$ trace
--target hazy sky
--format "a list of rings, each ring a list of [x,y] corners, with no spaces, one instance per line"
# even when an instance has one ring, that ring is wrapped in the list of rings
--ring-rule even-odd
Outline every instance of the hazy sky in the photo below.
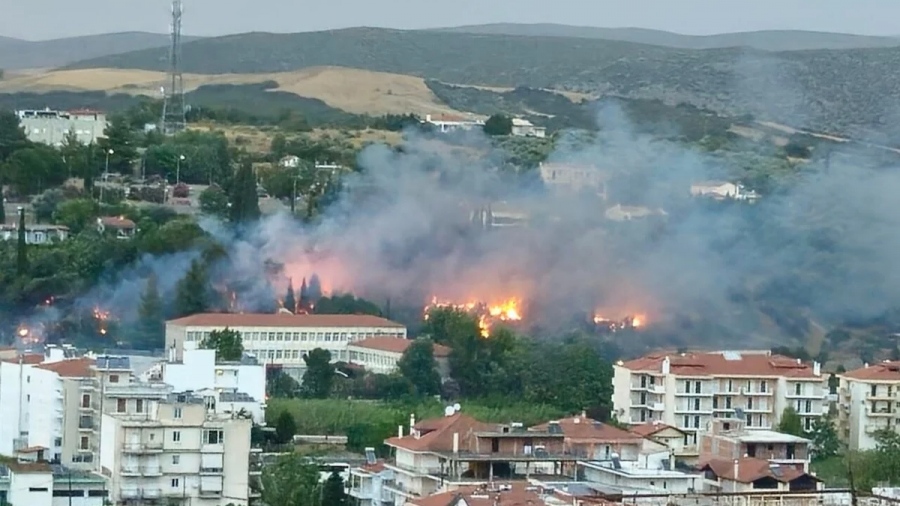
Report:
[[[500,22],[536,23],[541,22],[611,27],[637,26],[693,34],[703,34],[768,29],[796,29],[880,35],[900,34],[900,0],[517,0],[330,0],[319,2],[300,0],[183,0],[185,5],[184,33],[207,36],[250,31],[295,32],[365,25],[401,28],[419,28]],[[123,31],[168,32],[169,0],[0,0],[0,35],[35,40],[87,34]]]

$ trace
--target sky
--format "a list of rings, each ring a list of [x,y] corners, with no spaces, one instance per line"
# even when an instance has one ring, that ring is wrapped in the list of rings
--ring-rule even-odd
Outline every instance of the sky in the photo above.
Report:
[[[773,29],[793,29],[879,35],[900,35],[900,0],[656,0],[452,0],[329,0],[323,3],[301,0],[183,0],[185,7],[184,34],[210,36],[251,31],[290,32],[312,31],[357,26],[373,26],[412,29],[501,22],[524,23],[557,23],[587,26],[652,28],[687,34],[708,34]],[[129,31],[168,32],[169,0],[0,0],[0,36],[39,40],[91,34]]]

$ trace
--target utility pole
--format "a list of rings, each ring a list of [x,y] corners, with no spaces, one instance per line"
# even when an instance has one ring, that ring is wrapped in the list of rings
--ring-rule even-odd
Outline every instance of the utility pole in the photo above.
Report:
[[[171,135],[184,130],[186,121],[185,117],[186,111],[184,96],[183,79],[181,69],[181,47],[182,15],[183,11],[182,0],[172,0],[172,22],[170,38],[168,78],[168,86],[163,89],[164,101],[160,129],[164,135]]]
[[[102,183],[100,193],[100,203],[103,204],[103,199],[105,186],[108,179],[109,169],[109,161],[110,155],[114,154],[114,150],[110,148],[106,152],[104,173],[102,179]]]
[[[176,184],[180,184],[180,170],[181,162],[185,160],[187,158],[183,155],[179,155],[177,158],[176,163]]]

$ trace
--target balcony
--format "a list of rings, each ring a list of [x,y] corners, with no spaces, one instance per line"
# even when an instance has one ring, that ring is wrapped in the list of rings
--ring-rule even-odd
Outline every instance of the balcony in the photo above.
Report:
[[[249,465],[249,475],[252,476],[260,476],[261,474],[262,469],[262,465],[258,462],[251,462]]]
[[[141,470],[141,474],[146,477],[157,477],[162,475],[161,469],[159,465],[155,466],[144,466]]]
[[[865,432],[871,435],[883,430],[889,430],[893,427],[886,424],[866,424],[864,427]]]
[[[224,444],[203,444],[200,449],[201,453],[224,453]]]
[[[889,408],[879,408],[873,409],[870,407],[866,407],[866,414],[870,417],[881,417],[890,418],[897,414],[897,411],[893,411]]]
[[[692,406],[679,406],[675,408],[674,412],[677,414],[713,414],[713,409],[709,406],[705,405],[701,405],[699,409],[695,408]]]
[[[137,489],[125,488],[121,488],[120,493],[121,497],[125,499],[136,499],[141,496],[141,492]]]
[[[790,391],[785,394],[785,398],[790,399],[811,399],[820,400],[825,399],[827,393],[822,390],[817,391],[819,392],[811,391],[807,391],[799,393],[795,391]],[[892,400],[892,397],[885,397],[883,398],[878,398],[881,400]]]
[[[743,411],[750,413],[771,413],[772,410],[770,406],[762,405],[764,406],[745,407]]]
[[[358,488],[352,488],[348,491],[350,496],[361,500],[369,500],[373,499],[372,487],[367,487],[363,488],[362,487]]]
[[[162,442],[150,441],[151,442],[125,443],[123,446],[123,452],[140,454],[147,453],[158,453],[162,452],[163,446]]]
[[[764,391],[760,390],[748,390],[744,388],[740,389],[740,394],[746,396],[771,396],[773,395],[772,391],[768,389]]]
[[[656,402],[648,404],[649,409],[652,411],[664,411],[665,407],[664,403],[659,402]]]
[[[662,385],[658,385],[654,384],[648,387],[648,391],[652,394],[657,395],[664,395],[665,393],[665,389]]]
[[[158,488],[151,487],[142,489],[142,497],[148,499],[157,499],[161,497],[161,490]]]
[[[138,465],[122,465],[120,469],[120,474],[123,476],[127,476],[136,477],[141,475]]]
[[[200,497],[218,497],[222,495],[222,491],[221,489],[217,490],[213,490],[200,488],[199,493]]]
[[[215,467],[201,467],[199,473],[202,475],[221,475],[223,472],[223,468]]]
[[[707,389],[700,392],[679,390],[675,392],[676,397],[677,396],[706,397],[711,397],[718,394],[718,392],[711,389]]]

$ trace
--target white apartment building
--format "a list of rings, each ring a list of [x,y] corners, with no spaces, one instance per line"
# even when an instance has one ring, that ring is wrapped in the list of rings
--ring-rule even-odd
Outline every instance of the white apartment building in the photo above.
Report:
[[[739,415],[746,420],[748,429],[770,429],[776,426],[784,409],[790,405],[800,414],[805,429],[810,430],[814,421],[827,412],[827,381],[818,363],[805,364],[798,360],[772,354],[768,351],[722,351],[648,356],[626,362],[619,361],[614,367],[614,389],[613,400],[615,414],[622,423],[637,424],[658,421],[675,427],[684,432],[685,453],[697,452],[698,432],[705,430],[713,418],[732,418]]]
[[[62,145],[67,135],[74,133],[77,140],[82,144],[88,144],[95,143],[104,136],[104,132],[108,124],[105,114],[96,111],[84,110],[62,111],[50,110],[49,108],[42,110],[20,110],[15,113],[29,141],[58,146]]]
[[[238,362],[217,361],[216,350],[196,349],[197,341],[186,342],[182,360],[175,360],[174,356],[161,364],[160,375],[161,381],[171,386],[177,392],[192,391],[199,396],[205,397],[215,412],[220,414],[237,413],[243,409],[252,416],[257,423],[265,423],[266,375],[265,367],[254,358],[246,355]]]
[[[250,495],[250,434],[252,421],[248,418],[217,414],[207,408],[205,400],[189,394],[171,394],[163,401],[151,401],[146,412],[103,414],[100,461],[103,475],[109,479],[110,502],[120,504],[130,501],[157,500],[193,506],[247,506]]]
[[[868,450],[876,447],[875,435],[879,430],[887,429],[896,431],[900,423],[900,380],[900,361],[866,364],[861,368],[840,375],[839,398],[838,435],[851,450]]]
[[[623,462],[609,461],[597,462],[578,462],[579,474],[583,474],[585,481],[603,486],[620,488],[629,495],[676,494],[685,494],[702,490],[703,478],[701,474],[688,474],[674,469],[674,461],[666,451],[658,454],[642,455],[643,459],[639,461]]]
[[[170,321],[166,325],[166,344],[175,360],[182,360],[186,342],[199,343],[213,331],[227,328],[240,332],[245,352],[255,355],[261,363],[281,365],[285,369],[305,369],[304,357],[313,349],[320,348],[330,351],[333,361],[345,361],[349,359],[348,344],[354,342],[379,336],[407,338],[406,328],[401,324],[379,317],[367,315],[314,315],[210,313],[194,315]]]
[[[477,128],[482,128],[485,124],[484,120],[472,118],[468,118],[443,114],[432,115],[428,114],[425,118],[424,123],[430,124],[437,130],[443,133],[461,130],[471,130]]]
[[[410,339],[382,336],[365,339],[348,344],[349,362],[361,366],[367,371],[379,374],[389,374],[397,371],[397,364],[405,352],[414,341]],[[449,363],[450,347],[438,344],[433,344],[433,353],[442,379],[449,377]]]
[[[394,479],[393,471],[385,467],[384,462],[376,460],[373,448],[366,448],[367,463],[362,466],[351,468],[347,486],[349,495],[359,502],[359,506],[394,506],[394,495],[385,489],[385,485],[392,483]]]

